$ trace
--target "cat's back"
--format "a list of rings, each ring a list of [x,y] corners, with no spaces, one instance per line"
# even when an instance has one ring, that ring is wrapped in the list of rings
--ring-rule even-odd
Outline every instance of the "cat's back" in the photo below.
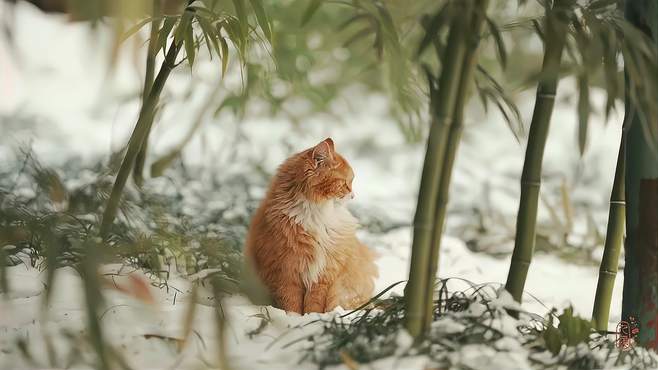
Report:
[[[249,227],[245,244],[245,254],[249,257],[253,257],[264,252],[271,253],[281,248],[291,236],[297,232],[285,214],[287,207],[281,196],[281,189],[286,180],[281,173],[283,169],[284,173],[286,162],[278,170],[271,182],[267,192],[253,216]]]
[[[270,207],[268,198],[266,197],[260,204],[253,216],[247,234],[245,245],[245,254],[249,257],[254,257],[257,252],[263,247],[268,236],[271,238],[276,227],[272,222],[268,222],[268,218],[266,215]]]

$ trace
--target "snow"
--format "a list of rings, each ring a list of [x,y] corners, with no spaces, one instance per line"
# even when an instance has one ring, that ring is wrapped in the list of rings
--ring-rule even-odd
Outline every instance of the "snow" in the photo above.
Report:
[[[411,348],[413,344],[413,337],[405,329],[401,329],[398,333],[396,340],[397,349],[396,350],[396,355],[403,354]]]
[[[455,354],[451,355],[451,363],[457,368],[480,369],[484,369],[488,368],[517,370],[527,369],[531,368],[525,354],[521,352],[514,352],[498,351],[489,346],[476,344],[463,345]]]
[[[15,149],[28,143],[45,164],[57,166],[74,157],[86,162],[105,157],[123,144],[135,121],[138,107],[136,99],[141,79],[131,49],[124,50],[110,78],[107,74],[109,36],[101,31],[93,35],[85,25],[67,23],[61,18],[43,15],[20,1],[16,8],[15,50],[3,38],[0,42],[0,127],[11,134],[0,138],[0,161],[16,160]],[[207,117],[202,128],[183,154],[186,164],[211,169],[202,181],[208,181],[214,172],[228,177],[246,171],[245,163],[260,162],[269,174],[290,153],[312,146],[326,137],[333,137],[337,149],[352,163],[356,176],[354,182],[356,198],[351,205],[363,217],[375,213],[399,226],[383,233],[360,230],[358,235],[379,253],[377,292],[407,277],[411,240],[411,225],[424,150],[423,145],[406,143],[388,111],[388,102],[384,96],[367,94],[355,87],[334,105],[340,116],[312,116],[300,128],[281,117],[255,117],[239,123],[229,116]],[[168,281],[168,289],[151,286],[152,278],[139,271],[122,271],[102,288],[107,302],[102,321],[111,346],[122,350],[133,368],[168,368],[191,369],[219,364],[219,343],[210,293],[202,290],[192,303],[190,281],[175,275]],[[510,257],[498,258],[469,250],[462,226],[473,221],[472,208],[494,209],[500,238],[490,242],[503,249],[511,249],[510,229],[516,212],[524,147],[516,142],[497,113],[486,114],[471,106],[463,143],[459,151],[451,194],[451,206],[440,260],[439,277],[457,277],[477,284],[490,283],[497,290],[506,277]],[[9,268],[10,293],[0,297],[0,368],[64,368],[70,355],[79,350],[86,360],[70,368],[89,368],[92,351],[84,341],[86,321],[80,276],[70,268],[59,269],[55,283],[60,285],[46,310],[41,309],[45,274],[24,264]],[[546,181],[543,188],[553,204],[558,203],[557,190],[565,181],[574,204],[588,204],[599,231],[604,233],[609,195],[616,157],[621,118],[615,113],[606,126],[600,113],[592,117],[588,152],[581,159],[577,151],[575,102],[567,100],[574,84],[566,80],[561,86],[544,162]],[[316,364],[298,361],[304,342],[286,345],[319,329],[315,319],[333,317],[341,312],[300,316],[269,307],[255,306],[239,295],[221,302],[227,313],[226,350],[232,369],[316,369]],[[543,315],[552,307],[574,306],[575,312],[587,318],[591,313],[598,272],[596,265],[570,263],[555,256],[538,253],[530,267],[523,304],[523,310]],[[165,93],[170,101],[154,133],[151,149],[161,155],[180,140],[211,88],[203,84],[186,99],[180,98],[189,86],[189,70],[174,73]],[[531,368],[517,340],[505,337],[496,343],[496,349],[481,345],[465,345],[449,357],[454,367],[524,369]],[[371,368],[425,369],[429,363],[424,356],[382,359],[371,364]],[[611,314],[610,329],[620,320],[622,273],[616,279]],[[129,289],[117,289],[114,284],[130,286],[129,276],[146,283],[152,302]],[[574,239],[584,239],[587,220],[582,206],[574,216]],[[532,92],[517,97],[526,123],[532,111]],[[185,341],[183,322],[191,304],[196,305],[192,333]],[[461,330],[458,323],[441,320],[433,324],[433,330],[451,333]],[[214,70],[200,63],[193,78],[215,82]],[[24,340],[35,362],[26,361],[18,349],[18,340]],[[401,331],[397,339],[401,349],[410,346],[408,333]],[[54,346],[55,358],[50,362],[45,350],[48,339]],[[452,289],[469,288],[467,281],[451,280]],[[603,101],[602,92],[593,90],[590,98],[600,105]],[[551,221],[546,206],[541,206],[540,221]],[[268,322],[260,333],[250,337],[248,333],[258,328],[264,318]],[[501,307],[514,304],[509,297],[496,301]],[[254,196],[263,196],[261,187],[246,190]],[[104,266],[104,273],[119,271],[119,266]],[[390,292],[402,295],[402,284]],[[475,304],[470,314],[477,315]]]

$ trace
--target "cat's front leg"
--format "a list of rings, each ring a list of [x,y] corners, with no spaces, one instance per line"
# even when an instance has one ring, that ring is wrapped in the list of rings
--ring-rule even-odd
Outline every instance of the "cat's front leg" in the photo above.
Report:
[[[323,313],[327,311],[326,306],[327,300],[327,296],[329,292],[329,284],[325,281],[321,281],[314,283],[308,288],[304,297],[304,313],[308,313],[315,312]]]
[[[334,286],[329,289],[328,289],[326,301],[325,306],[325,312],[331,311],[335,309],[339,304],[339,302],[336,290],[335,285]]]
[[[299,314],[304,314],[304,295],[305,290],[303,284],[297,281],[288,281],[281,284],[278,288],[275,294],[277,306],[282,309],[288,312],[295,312]]]

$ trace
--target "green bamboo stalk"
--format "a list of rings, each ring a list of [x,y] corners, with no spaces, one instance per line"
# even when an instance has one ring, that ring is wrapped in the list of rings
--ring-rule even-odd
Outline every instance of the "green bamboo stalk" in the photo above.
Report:
[[[176,58],[182,46],[182,42],[177,43],[172,43],[167,53],[147,98],[141,108],[138,120],[132,133],[129,141],[125,155],[120,167],[103,215],[100,230],[101,237],[105,237],[116,216],[118,210],[120,198],[130,173],[135,162],[135,159],[149,131],[153,113],[167,79],[175,64]]]
[[[592,322],[595,329],[601,331],[607,330],[608,326],[610,308],[613,290],[618,267],[620,252],[624,237],[625,217],[625,157],[626,135],[623,131],[621,140],[613,186],[610,201],[608,222],[603,256],[601,261],[592,317]]]
[[[406,329],[416,339],[424,333],[426,298],[427,287],[430,283],[427,278],[429,266],[428,261],[431,253],[432,229],[434,222],[436,199],[448,130],[452,117],[466,47],[465,38],[466,22],[463,17],[456,16],[451,23],[443,66],[439,82],[437,101],[430,101],[432,119],[422,173],[416,212],[414,219],[414,231],[409,279],[408,283],[405,289],[406,309]],[[471,1],[462,1],[456,4],[466,10],[471,5]],[[463,11],[456,14],[468,14]]]
[[[425,319],[427,329],[433,320],[433,297],[435,289],[435,281],[440,257],[441,239],[445,222],[452,172],[463,129],[464,108],[468,98],[468,92],[472,82],[475,69],[477,65],[477,53],[484,24],[489,0],[476,0],[471,22],[469,28],[472,32],[468,41],[453,113],[454,118],[450,125],[441,173],[436,203],[435,219],[431,251],[429,262],[428,280]]]
[[[147,51],[145,78],[142,94],[142,104],[143,106],[148,98],[151,87],[152,87],[155,74],[155,68],[156,56],[158,52],[158,32],[161,23],[160,18],[160,0],[157,0],[153,2],[152,22],[150,26],[150,36]],[[136,185],[140,187],[143,183],[143,173],[147,149],[150,129],[136,157],[133,172],[133,178]],[[151,121],[149,126],[152,126],[153,115],[150,115]]]
[[[540,81],[537,88],[535,105],[531,122],[521,181],[521,196],[517,218],[515,243],[505,289],[510,292],[516,301],[521,302],[522,295],[535,244],[537,212],[541,179],[541,170],[544,151],[558,83],[561,58],[566,39],[567,28],[565,23],[559,18],[559,13],[566,10],[566,5],[572,0],[555,0],[552,9],[548,10],[545,19],[545,48]]]

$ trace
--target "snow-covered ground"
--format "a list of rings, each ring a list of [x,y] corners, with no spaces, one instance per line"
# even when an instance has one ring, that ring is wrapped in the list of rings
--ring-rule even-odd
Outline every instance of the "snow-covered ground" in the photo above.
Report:
[[[15,48],[11,49],[5,39],[0,40],[0,163],[15,159],[15,149],[29,144],[45,164],[56,166],[73,157],[90,163],[120,147],[134,124],[138,107],[137,99],[125,99],[138,93],[140,80],[130,49],[123,53],[110,78],[107,74],[109,36],[102,33],[92,34],[85,25],[66,23],[62,18],[42,15],[20,2],[16,9]],[[317,115],[298,127],[282,118],[252,118],[240,123],[231,116],[210,117],[182,156],[188,165],[217,169],[224,177],[250,169],[243,164],[258,160],[270,174],[288,154],[308,147],[329,136],[336,142],[336,149],[350,161],[356,172],[354,210],[374,213],[403,226],[384,233],[360,231],[360,236],[380,254],[378,290],[407,277],[411,238],[410,224],[413,214],[424,150],[423,144],[407,144],[387,110],[386,97],[367,94],[355,87],[333,106],[340,117]],[[476,221],[468,218],[468,211],[489,202],[501,225],[512,227],[518,199],[524,145],[517,143],[497,113],[484,114],[475,105],[469,109],[467,127],[456,165],[448,225],[440,262],[439,277],[460,277],[476,283],[504,283],[510,260],[470,251],[458,226]],[[149,287],[153,302],[148,304],[109,285],[105,290],[107,309],[102,319],[111,344],[122,349],[133,368],[196,368],[217,363],[217,338],[213,308],[202,292],[196,302],[190,302],[190,282],[177,276],[169,280],[170,290]],[[71,269],[60,269],[55,283],[67,288],[58,290],[47,313],[42,313],[40,304],[44,275],[21,264],[9,269],[11,293],[0,298],[0,365],[1,369],[61,367],[71,350],[93,353],[77,340],[86,323],[79,276]],[[577,148],[575,103],[566,94],[558,98],[545,158],[546,194],[559,194],[561,184],[566,182],[572,203],[591,205],[592,219],[603,233],[620,132],[620,116],[614,115],[606,126],[599,114],[592,116],[588,152],[580,159]],[[228,360],[233,369],[313,369],[314,363],[297,364],[302,344],[285,347],[288,342],[318,328],[316,324],[290,330],[316,319],[317,315],[299,316],[251,304],[238,295],[223,302],[228,312],[226,343]],[[526,286],[525,309],[543,316],[550,307],[573,305],[576,312],[587,318],[591,313],[598,271],[592,264],[571,263],[551,255],[538,254],[532,262]],[[200,83],[187,100],[182,97],[189,87],[189,69],[180,69],[167,86],[169,101],[152,139],[152,152],[162,155],[181,138],[212,86]],[[423,369],[427,363],[422,357],[402,361],[391,359],[378,362],[376,368]],[[182,338],[184,317],[191,303],[197,305],[192,337],[185,343],[170,338]],[[618,274],[611,310],[611,328],[619,321],[622,279]],[[574,213],[574,244],[588,231],[585,214]],[[532,111],[532,92],[520,94],[518,104],[526,123]],[[214,69],[202,63],[195,67],[196,78],[215,81]],[[16,345],[22,337],[37,362],[25,361]],[[44,339],[50,337],[59,359],[49,365]],[[272,318],[261,333],[250,338],[246,333],[258,327],[265,312]],[[592,91],[592,101],[599,104],[604,100],[600,92]],[[136,284],[125,276],[114,279],[117,284]],[[551,219],[547,208],[542,206],[540,220]],[[574,90],[570,81],[561,84],[561,92]],[[263,188],[245,189],[257,197],[262,195]],[[501,249],[510,248],[510,239],[503,236]],[[505,363],[524,368],[522,359]],[[132,274],[147,282],[148,277],[137,271]],[[561,202],[547,195],[549,204]],[[401,284],[393,292],[401,294]]]

